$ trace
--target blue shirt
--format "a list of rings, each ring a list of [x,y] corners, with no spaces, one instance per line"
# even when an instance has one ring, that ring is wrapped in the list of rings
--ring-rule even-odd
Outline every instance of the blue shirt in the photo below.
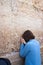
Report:
[[[27,45],[21,44],[20,49],[20,56],[24,58],[25,58],[25,65],[41,65],[41,61],[40,50],[40,45],[38,41],[34,39],[30,40],[30,41],[25,44]]]

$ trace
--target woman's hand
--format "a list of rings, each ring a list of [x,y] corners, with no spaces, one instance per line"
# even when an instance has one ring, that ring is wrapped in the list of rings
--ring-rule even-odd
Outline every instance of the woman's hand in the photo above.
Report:
[[[25,40],[21,37],[20,39],[20,43],[22,43],[26,44]]]

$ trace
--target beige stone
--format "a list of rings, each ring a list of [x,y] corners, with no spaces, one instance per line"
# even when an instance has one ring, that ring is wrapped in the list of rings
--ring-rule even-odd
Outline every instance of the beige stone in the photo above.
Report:
[[[33,5],[37,8],[43,11],[43,0],[33,0]]]

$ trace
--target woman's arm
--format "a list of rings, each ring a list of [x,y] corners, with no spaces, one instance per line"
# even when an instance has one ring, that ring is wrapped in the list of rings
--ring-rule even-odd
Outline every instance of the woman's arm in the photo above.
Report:
[[[24,46],[24,44],[21,44],[20,49],[20,55],[21,57],[25,57],[30,50],[30,46],[27,42]]]

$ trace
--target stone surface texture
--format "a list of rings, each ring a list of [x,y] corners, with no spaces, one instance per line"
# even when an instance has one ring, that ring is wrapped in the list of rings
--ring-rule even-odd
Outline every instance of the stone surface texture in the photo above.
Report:
[[[14,51],[15,53],[15,51],[18,52],[19,52],[20,44],[20,38],[22,34],[26,29],[27,31],[27,29],[32,31],[36,37],[37,41],[38,39],[40,43],[43,48],[43,0],[0,0],[0,56],[6,53],[6,54],[10,53]],[[17,64],[16,65],[19,63],[17,61]]]

